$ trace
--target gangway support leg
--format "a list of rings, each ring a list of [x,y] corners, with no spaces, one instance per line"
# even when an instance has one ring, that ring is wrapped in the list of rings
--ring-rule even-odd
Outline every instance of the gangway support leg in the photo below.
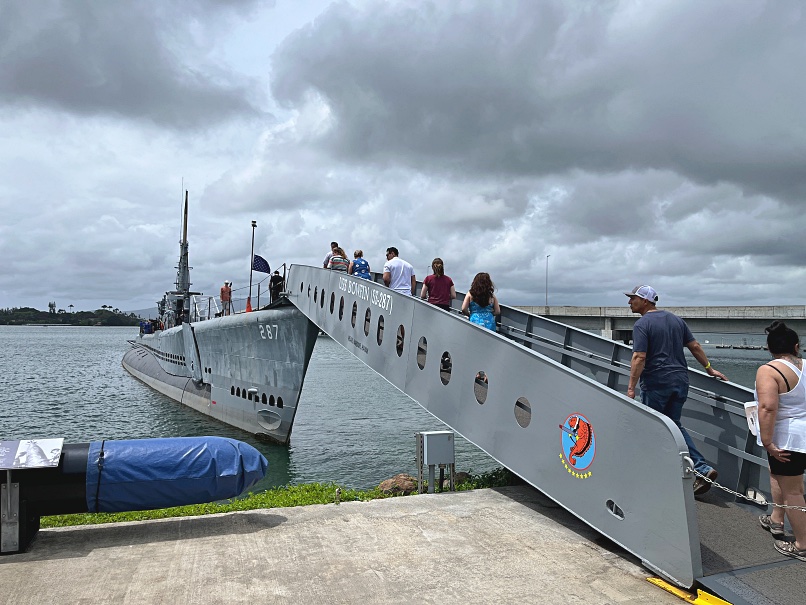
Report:
[[[13,554],[25,551],[39,530],[40,516],[33,514],[29,516],[27,502],[20,500],[20,484],[11,482],[11,470],[6,470],[7,481],[0,485],[0,555]]]
[[[7,481],[0,486],[0,552],[5,553],[17,552],[19,549],[19,483],[12,483],[11,476],[11,471],[7,469],[6,474]]]

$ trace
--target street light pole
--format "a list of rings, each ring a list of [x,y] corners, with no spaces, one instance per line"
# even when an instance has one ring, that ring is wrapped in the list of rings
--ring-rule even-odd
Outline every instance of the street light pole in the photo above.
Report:
[[[552,255],[546,255],[546,260],[545,283],[545,304],[546,308],[548,308],[548,263],[549,257]]]
[[[253,268],[254,260],[254,237],[255,229],[257,226],[257,222],[254,220],[251,221],[252,231],[252,242],[251,246],[250,269],[249,296],[248,299],[249,306],[251,307],[252,279]]]

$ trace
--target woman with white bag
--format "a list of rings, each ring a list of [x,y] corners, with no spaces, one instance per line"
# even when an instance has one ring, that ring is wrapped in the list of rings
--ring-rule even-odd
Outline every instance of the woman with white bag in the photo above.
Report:
[[[764,515],[759,518],[760,524],[776,538],[775,547],[781,554],[806,562],[806,519],[803,478],[806,467],[806,380],[802,379],[803,361],[800,357],[799,339],[797,333],[779,321],[775,321],[766,329],[768,349],[774,359],[758,369],[756,379],[756,397],[759,403],[758,412],[758,427],[761,443],[768,453],[772,496],[775,504],[800,507],[802,510],[774,507],[771,515]],[[784,541],[784,510],[791,524],[795,538],[794,542]]]

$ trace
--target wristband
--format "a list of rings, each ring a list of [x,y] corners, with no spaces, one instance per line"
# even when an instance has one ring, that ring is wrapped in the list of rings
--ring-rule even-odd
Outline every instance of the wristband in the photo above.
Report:
[[[710,360],[707,365],[703,368],[706,370],[712,367],[711,366]]]

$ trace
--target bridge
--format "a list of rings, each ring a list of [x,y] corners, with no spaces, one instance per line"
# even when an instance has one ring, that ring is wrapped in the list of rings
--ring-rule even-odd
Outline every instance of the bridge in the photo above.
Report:
[[[764,330],[774,320],[783,320],[798,333],[806,333],[806,305],[791,305],[787,306],[709,306],[659,307],[683,318],[694,333],[710,332],[729,334],[765,334]],[[627,343],[631,341],[633,325],[639,316],[632,313],[627,306],[625,296],[625,305],[621,307],[559,306],[519,306],[515,308],[530,314],[538,315],[585,330],[597,331],[606,337]]]
[[[374,282],[318,268],[293,265],[287,281],[287,298],[307,317],[359,359],[455,431],[607,537],[641,559],[644,565],[672,583],[689,588],[698,583],[734,603],[799,603],[806,590],[806,578],[800,563],[777,554],[769,534],[758,526],[757,515],[765,510],[770,487],[766,459],[748,428],[743,405],[753,394],[739,385],[717,381],[699,370],[689,369],[691,389],[682,420],[705,457],[719,469],[719,482],[732,492],[715,488],[698,501],[693,496],[694,471],[682,433],[669,419],[626,396],[632,349],[620,343],[524,310],[503,306],[497,332],[482,329],[459,316],[460,297],[449,312],[384,287],[376,273]]]

